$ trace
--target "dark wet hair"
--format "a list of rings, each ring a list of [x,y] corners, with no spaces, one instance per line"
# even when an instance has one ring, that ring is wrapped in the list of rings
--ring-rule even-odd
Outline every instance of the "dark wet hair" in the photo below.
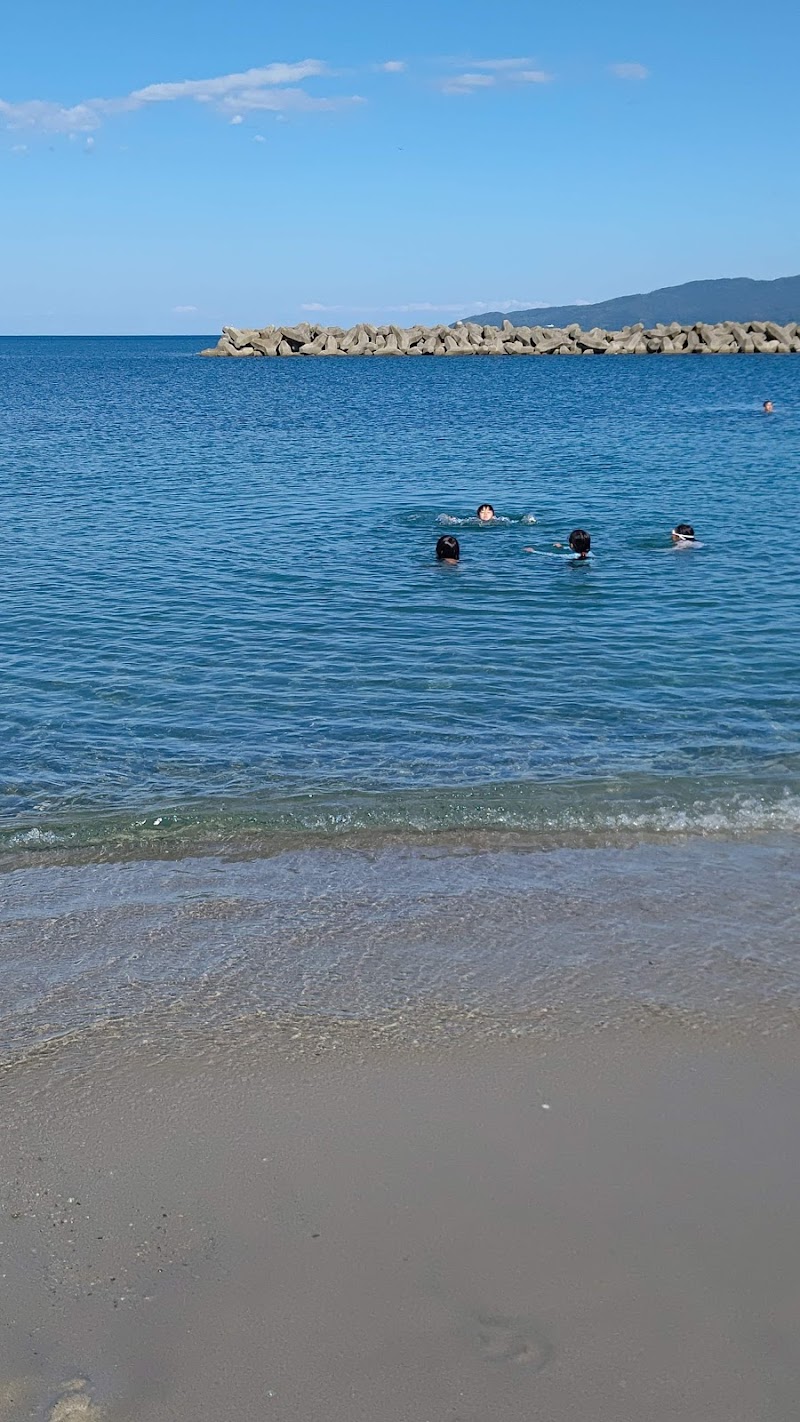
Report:
[[[438,540],[436,546],[436,558],[441,561],[448,560],[458,561],[460,557],[460,550],[459,543],[456,537],[452,535],[443,535]]]
[[[485,509],[489,510],[494,517],[495,511],[493,506],[489,503],[483,503],[477,507],[476,516],[480,516],[481,512]]]
[[[683,537],[689,539],[693,539],[695,536],[695,532],[693,527],[687,523],[680,523],[675,526],[674,532]]]
[[[571,549],[579,555],[583,555],[589,552],[591,545],[591,539],[589,533],[582,529],[574,529],[569,536],[568,542]]]

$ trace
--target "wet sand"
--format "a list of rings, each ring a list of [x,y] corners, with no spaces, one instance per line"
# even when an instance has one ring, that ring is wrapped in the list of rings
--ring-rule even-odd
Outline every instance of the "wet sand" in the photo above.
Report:
[[[659,1018],[615,1031],[495,1040],[468,1025],[458,1041],[390,1042],[360,1024],[327,1029],[319,1022],[207,1034],[175,1049],[166,1029],[75,1042],[7,1070],[0,1079],[3,1313],[0,1328],[0,1419],[52,1415],[56,1422],[112,1417],[182,1422],[251,1417],[293,1422],[519,1422],[523,1419],[610,1422],[795,1422],[800,1385],[800,1255],[797,1197],[800,1174],[800,1057],[794,1035],[737,1035]]]

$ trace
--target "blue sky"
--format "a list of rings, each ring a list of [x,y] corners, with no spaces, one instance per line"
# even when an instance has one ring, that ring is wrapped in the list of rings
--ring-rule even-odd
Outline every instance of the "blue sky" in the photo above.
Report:
[[[800,270],[797,100],[800,9],[786,0],[760,8],[745,0],[377,0],[6,0],[0,55],[0,175],[4,207],[0,329],[5,333],[215,332],[223,323],[256,324],[311,318],[344,325],[359,319],[447,321],[479,309],[592,300],[708,276],[780,276]]]

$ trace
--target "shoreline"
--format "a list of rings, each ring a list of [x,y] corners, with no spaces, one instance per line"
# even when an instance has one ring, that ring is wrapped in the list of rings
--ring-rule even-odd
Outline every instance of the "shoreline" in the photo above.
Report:
[[[800,976],[794,928],[800,877],[795,835],[771,835],[755,840],[699,839],[611,848],[537,848],[504,840],[480,847],[436,843],[284,848],[272,854],[139,858],[72,864],[31,863],[3,874],[2,930],[5,950],[0,967],[0,1060],[10,1064],[66,1037],[156,1029],[167,1020],[176,1039],[193,1040],[198,1030],[258,1032],[264,1022],[378,1025],[402,1021],[398,1035],[412,1040],[434,1013],[457,1036],[470,1021],[483,1020],[490,1035],[599,1025],[673,1014],[747,1031],[783,1032],[800,1021]]]
[[[633,851],[639,848],[669,848],[706,844],[766,844],[780,840],[793,840],[799,828],[794,807],[785,820],[776,814],[773,823],[735,826],[714,823],[670,828],[643,825],[609,829],[593,827],[552,830],[510,826],[494,828],[359,826],[337,830],[246,828],[238,824],[228,829],[186,834],[183,827],[172,833],[70,842],[71,835],[26,830],[17,833],[12,846],[0,849],[0,876],[30,869],[88,868],[94,865],[219,859],[227,861],[270,860],[287,853],[416,851],[476,855],[506,850],[546,854],[564,850]]]
[[[725,1039],[664,1021],[563,1040],[488,1040],[469,1034],[457,1042],[381,1045],[358,1025],[334,1048],[299,1028],[289,1057],[269,1030],[246,1040],[212,1033],[190,1053],[175,1052],[168,1033],[73,1045],[4,1076],[1,1106],[5,1285],[15,1304],[0,1333],[0,1416],[19,1422],[35,1408],[55,1422],[135,1415],[143,1422],[188,1422],[207,1416],[265,1415],[289,1422],[324,1416],[334,1422],[427,1422],[431,1418],[507,1422],[538,1414],[554,1421],[634,1422],[703,1416],[705,1422],[791,1422],[796,1402],[798,1332],[796,1182],[800,1159],[800,1062],[796,1039]]]
[[[181,803],[124,805],[6,817],[0,827],[0,872],[27,864],[70,863],[215,854],[269,855],[290,848],[425,846],[490,848],[504,844],[535,848],[635,846],[640,843],[677,843],[694,838],[739,840],[800,829],[800,798],[794,790],[796,765],[785,758],[778,772],[737,776],[708,774],[701,779],[685,774],[618,775],[446,785],[425,784],[404,788],[326,787],[316,792],[286,790],[281,794],[185,800]]]

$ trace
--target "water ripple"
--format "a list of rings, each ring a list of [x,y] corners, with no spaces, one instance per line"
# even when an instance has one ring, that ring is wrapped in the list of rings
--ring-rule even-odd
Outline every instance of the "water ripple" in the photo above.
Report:
[[[723,815],[748,799],[771,809],[795,789],[800,724],[796,646],[800,553],[785,529],[800,470],[800,423],[792,361],[761,357],[722,362],[204,362],[186,358],[194,343],[178,341],[0,342],[0,490],[2,509],[0,820],[9,837],[117,816],[223,817],[231,800],[264,824],[304,796],[334,797],[344,817],[359,821],[358,796],[384,796],[387,820],[413,825],[421,792],[435,792],[469,824],[468,787],[507,786],[504,816],[542,787],[585,798],[616,776],[630,787],[619,817],[673,813],[672,783],[691,787],[676,814]],[[523,553],[530,543],[546,552],[577,523],[591,528],[596,559],[588,568]],[[442,570],[430,556],[444,517],[460,521],[461,566]],[[704,549],[677,555],[669,548],[668,529],[685,518],[698,527]],[[473,510],[488,498],[507,522],[476,527]],[[643,785],[663,787],[660,809],[635,808]],[[758,413],[766,391],[777,403],[773,420]]]

